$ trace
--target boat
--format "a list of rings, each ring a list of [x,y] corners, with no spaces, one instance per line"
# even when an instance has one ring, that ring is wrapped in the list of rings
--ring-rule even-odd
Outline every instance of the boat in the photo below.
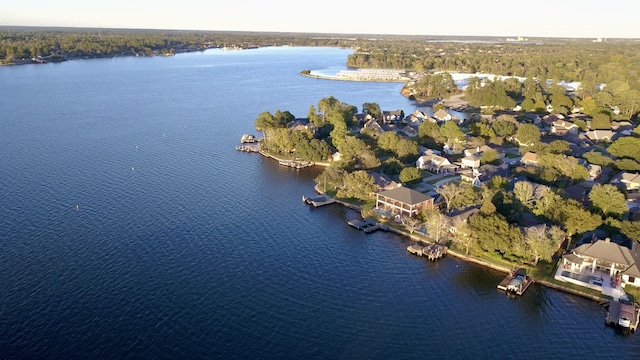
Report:
[[[517,268],[510,272],[498,285],[498,289],[506,291],[508,293],[522,295],[528,287],[532,284],[534,280],[528,275],[526,273],[525,269]]]
[[[255,135],[249,134],[243,134],[241,138],[241,143],[254,143],[257,141]]]
[[[336,202],[336,200],[326,195],[321,195],[313,197],[305,197],[304,194],[302,197],[302,201],[307,204],[311,205],[315,207],[319,207],[325,205],[331,204]]]

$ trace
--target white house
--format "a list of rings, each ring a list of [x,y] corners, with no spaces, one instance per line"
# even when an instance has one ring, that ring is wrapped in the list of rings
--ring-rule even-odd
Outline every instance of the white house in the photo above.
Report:
[[[416,162],[416,166],[418,169],[425,170],[432,172],[439,173],[453,172],[457,169],[456,165],[450,163],[448,159],[439,155],[432,153],[427,153],[419,158]]]

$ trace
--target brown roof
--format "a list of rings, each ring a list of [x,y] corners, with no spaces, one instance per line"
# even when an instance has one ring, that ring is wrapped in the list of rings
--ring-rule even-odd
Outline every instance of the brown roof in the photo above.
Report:
[[[434,199],[429,196],[414,190],[402,186],[397,188],[380,192],[379,195],[393,199],[401,202],[406,204],[413,205],[421,203],[427,201]]]

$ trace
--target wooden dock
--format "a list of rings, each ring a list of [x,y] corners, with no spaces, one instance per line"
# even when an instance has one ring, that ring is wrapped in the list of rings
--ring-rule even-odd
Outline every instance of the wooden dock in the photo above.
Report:
[[[418,244],[413,244],[407,247],[408,252],[417,256],[422,256],[424,247]]]
[[[423,256],[427,257],[430,261],[435,261],[443,257],[447,254],[448,249],[446,246],[438,244],[431,244],[423,249]]]
[[[370,219],[367,218],[363,219],[355,219],[348,222],[349,225],[355,228],[363,231],[366,233],[371,233],[380,230],[386,231],[388,228],[384,225],[377,223]]]
[[[411,245],[407,247],[407,251],[412,254],[417,256],[424,257],[432,261],[438,260],[446,255],[448,249],[446,246],[438,244],[431,244],[427,246],[423,246],[416,243]]]
[[[240,145],[236,146],[236,150],[244,152],[256,153],[260,151],[260,146],[257,144],[242,144],[244,145]]]
[[[637,305],[627,301],[622,300],[620,301],[612,301],[609,303],[609,307],[605,322],[608,326],[618,327],[624,330],[629,330],[633,332],[637,331],[638,324],[640,321],[640,309]]]
[[[285,166],[291,167],[297,169],[305,168],[314,166],[314,163],[310,161],[290,160],[279,160],[279,164]]]
[[[534,281],[530,276],[526,275],[525,270],[521,268],[517,268],[512,271],[498,284],[497,288],[501,290],[519,295],[522,295],[526,290]]]
[[[336,200],[326,195],[321,195],[313,197],[306,197],[303,195],[301,200],[305,203],[314,207],[318,207],[334,203],[336,203]]]

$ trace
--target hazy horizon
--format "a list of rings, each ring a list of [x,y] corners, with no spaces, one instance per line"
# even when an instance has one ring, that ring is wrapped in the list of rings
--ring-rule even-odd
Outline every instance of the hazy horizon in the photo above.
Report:
[[[62,0],[55,2],[43,0],[26,0],[0,6],[0,24],[4,26],[123,29],[144,30],[304,33],[321,34],[447,36],[562,38],[618,38],[629,39],[640,38],[640,28],[632,26],[635,22],[635,11],[630,11],[628,2],[620,0],[609,1],[605,7],[566,3],[549,0],[541,0],[527,9],[515,8],[511,2],[504,0],[491,0],[484,2],[463,2],[450,4],[456,8],[430,6],[424,2],[412,1],[405,2],[400,6],[387,6],[380,11],[375,7],[366,7],[359,4],[329,0],[320,6],[310,7],[295,5],[279,0],[268,2],[251,1],[226,3],[223,8],[190,0],[182,0],[179,7],[171,4],[160,4],[147,0],[114,0],[108,3],[88,4],[78,0]]]

